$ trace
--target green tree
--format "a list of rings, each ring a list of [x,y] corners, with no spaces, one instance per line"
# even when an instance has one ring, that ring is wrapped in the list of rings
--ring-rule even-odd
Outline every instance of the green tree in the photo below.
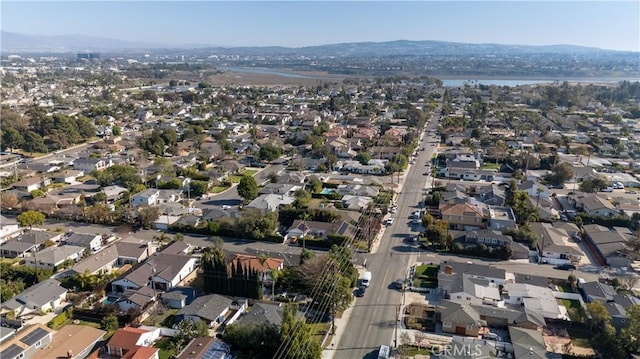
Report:
[[[2,130],[2,148],[8,148],[11,152],[15,148],[20,148],[24,143],[24,139],[21,133],[17,130],[10,127]]]
[[[138,218],[142,227],[148,230],[154,222],[159,219],[160,215],[160,211],[158,207],[150,206],[148,207],[144,207],[139,210],[138,214]]]
[[[640,351],[640,305],[635,304],[626,309],[627,320],[628,322],[626,327],[621,330],[621,337],[623,341],[625,347],[630,351],[636,353]]]
[[[268,162],[270,162],[278,158],[282,155],[282,150],[278,147],[269,144],[265,144],[260,147],[260,148],[258,156],[259,155],[260,160]]]
[[[300,208],[307,207],[312,198],[311,193],[303,189],[298,189],[294,194],[295,200],[293,204],[296,208]]]
[[[254,199],[258,196],[259,189],[256,181],[254,177],[246,175],[244,175],[240,181],[237,187],[238,195],[246,201],[248,202]]]
[[[317,359],[322,357],[322,349],[318,341],[313,338],[311,334],[311,327],[305,323],[304,319],[298,319],[297,314],[297,307],[293,305],[286,305],[284,310],[280,334],[281,352],[276,354],[277,358],[296,359]]]
[[[178,352],[184,348],[192,339],[196,338],[200,338],[209,336],[209,332],[206,324],[204,321],[200,320],[194,323],[193,321],[189,320],[181,320],[177,325],[177,334],[172,338],[171,343],[174,349]]]
[[[358,161],[363,165],[367,165],[368,163],[371,159],[371,157],[368,152],[359,152],[354,159]]]
[[[33,131],[28,131],[24,138],[24,144],[23,148],[27,151],[32,152],[30,153],[37,152],[43,152],[48,150],[41,135]]]
[[[32,198],[36,198],[43,197],[47,194],[46,193],[44,190],[40,189],[37,189],[30,192],[31,199]]]
[[[34,225],[40,225],[44,224],[45,219],[45,215],[38,211],[32,210],[24,212],[17,216],[16,219],[21,226],[25,227],[27,226],[31,228]]]
[[[209,182],[207,181],[196,180],[192,180],[189,184],[189,189],[191,198],[201,196],[209,191]]]
[[[119,326],[118,317],[114,315],[110,315],[103,317],[103,318],[101,322],[101,328],[104,330],[109,332],[117,330]]]
[[[268,322],[262,322],[264,323],[248,324],[235,323],[227,326],[224,331],[223,339],[233,347],[241,350],[252,358],[271,358],[275,353],[280,342],[280,332],[277,326]]]
[[[586,304],[586,308],[592,319],[592,323],[595,328],[601,329],[607,323],[612,319],[606,308],[601,302],[595,301],[594,302]]]
[[[563,162],[556,165],[552,168],[552,173],[548,178],[549,182],[555,185],[561,185],[570,179],[575,176],[575,172],[571,164],[566,162]]]
[[[116,125],[113,125],[112,128],[112,132],[113,136],[120,136],[122,134],[122,130],[120,126]]]

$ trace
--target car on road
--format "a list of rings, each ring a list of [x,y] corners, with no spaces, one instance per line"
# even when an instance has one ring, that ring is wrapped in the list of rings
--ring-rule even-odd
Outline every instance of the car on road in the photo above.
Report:
[[[387,218],[384,222],[384,224],[388,226],[392,225],[394,220],[393,217],[391,217]]]
[[[639,193],[635,190],[630,190],[625,192],[627,194],[635,194]]]
[[[355,292],[355,296],[358,297],[362,297],[364,296],[366,291],[366,287],[364,286],[359,286]]]
[[[566,264],[561,264],[554,267],[555,269],[564,270],[576,270],[576,266],[572,264],[570,264],[564,263]]]
[[[405,290],[406,286],[406,281],[402,279],[397,279],[394,283],[394,288],[398,290]]]

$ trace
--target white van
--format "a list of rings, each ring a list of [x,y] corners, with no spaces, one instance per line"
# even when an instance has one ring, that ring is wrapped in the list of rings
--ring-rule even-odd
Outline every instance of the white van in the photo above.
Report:
[[[368,271],[366,272],[365,272],[362,278],[361,283],[363,286],[368,287],[370,284],[372,277],[372,273]]]

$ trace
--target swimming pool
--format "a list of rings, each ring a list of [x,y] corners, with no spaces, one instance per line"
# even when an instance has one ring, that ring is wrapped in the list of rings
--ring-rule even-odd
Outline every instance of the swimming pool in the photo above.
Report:
[[[320,194],[327,195],[334,193],[336,191],[333,189],[327,188],[323,188],[320,193]]]

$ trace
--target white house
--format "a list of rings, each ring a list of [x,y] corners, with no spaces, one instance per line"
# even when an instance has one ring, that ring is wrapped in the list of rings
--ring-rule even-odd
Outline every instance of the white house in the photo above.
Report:
[[[163,292],[171,288],[176,286],[197,268],[197,258],[183,255],[178,255],[162,253],[156,253],[149,257],[144,264],[139,266],[131,272],[112,282],[112,292],[121,293],[128,289],[137,289],[146,286],[153,286],[155,290]]]
[[[156,189],[147,189],[134,195],[131,200],[132,207],[149,206],[153,206],[159,203],[160,191]]]
[[[26,289],[21,293],[1,304],[2,309],[13,311],[19,316],[34,312],[39,312],[43,313],[58,308],[66,296],[68,290],[60,286],[60,282],[54,279],[48,279]]]
[[[95,170],[99,171],[109,167],[113,165],[112,159],[106,160],[107,161],[97,158],[80,158],[73,161],[73,169],[75,170],[84,171],[85,173],[89,173]]]
[[[67,261],[74,263],[78,261],[82,258],[85,249],[84,247],[69,245],[63,246],[50,246],[36,253],[32,253],[24,258],[25,264],[27,266],[52,270],[54,272],[60,269],[65,263]]]
[[[55,182],[60,183],[66,183],[70,184],[75,182],[78,178],[83,176],[84,175],[84,171],[78,170],[68,170],[60,172],[59,172],[52,175],[51,177]]]
[[[8,218],[4,216],[0,215],[0,244],[1,244],[12,238],[17,237],[20,233],[20,229],[18,224],[16,220]]]
[[[101,248],[102,242],[102,236],[98,234],[89,234],[77,233],[73,232],[70,236],[66,237],[65,241],[67,245],[80,246],[88,249],[92,251],[95,251]]]

